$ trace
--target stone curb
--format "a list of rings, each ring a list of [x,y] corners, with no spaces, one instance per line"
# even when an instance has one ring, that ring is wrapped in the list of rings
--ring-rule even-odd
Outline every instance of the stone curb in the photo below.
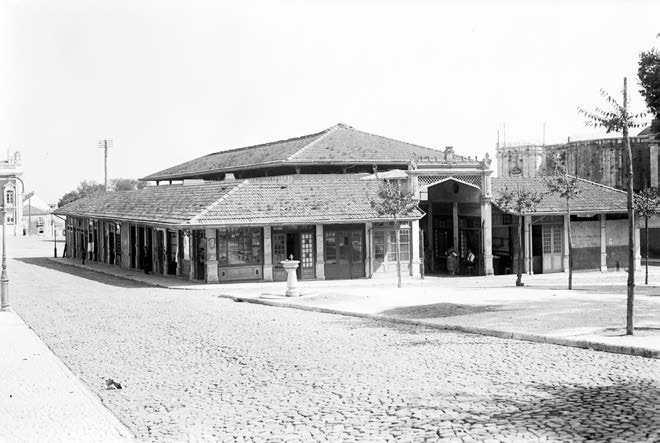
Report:
[[[71,369],[64,362],[32,329],[11,307],[7,312],[11,312],[25,328],[30,331],[50,355],[54,363],[69,380],[78,387],[79,391],[88,401],[89,406],[96,410],[98,416],[100,417],[118,433],[119,441],[132,442],[136,442],[135,437],[128,427],[117,418],[105,405],[101,397],[91,390],[91,388],[75,375]]]
[[[640,347],[613,345],[592,341],[542,335],[468,326],[432,323],[425,321],[393,317],[380,314],[370,314],[339,310],[328,308],[301,305],[292,303],[236,296],[227,294],[220,294],[219,297],[231,299],[236,302],[245,302],[264,305],[355,317],[395,323],[429,327],[438,329],[462,332],[503,338],[573,347],[649,358],[660,359],[660,351]],[[175,287],[135,278],[130,275],[124,275],[116,273],[109,273],[76,263],[66,262],[50,257],[48,259],[56,263],[72,266],[153,286],[175,290],[197,290],[191,287]]]
[[[542,335],[468,326],[435,323],[422,320],[409,319],[377,314],[362,313],[321,307],[300,305],[293,303],[236,296],[221,293],[218,297],[231,299],[236,302],[243,302],[278,307],[361,318],[394,323],[427,327],[437,329],[489,336],[506,339],[510,339],[572,347],[649,358],[660,359],[660,351],[634,346],[628,346],[614,345],[592,341]]]

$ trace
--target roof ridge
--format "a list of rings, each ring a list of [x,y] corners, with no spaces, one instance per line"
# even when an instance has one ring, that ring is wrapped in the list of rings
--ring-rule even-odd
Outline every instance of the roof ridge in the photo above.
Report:
[[[325,130],[315,133],[308,134],[296,137],[289,138],[258,144],[241,147],[213,152],[200,157],[198,158],[202,158],[218,154],[229,152],[234,152],[247,150],[255,148],[263,147],[279,143],[287,142],[291,141],[298,140],[310,137],[317,137],[322,135],[330,129],[325,129]],[[192,161],[197,159],[193,159]]]
[[[575,176],[571,176],[574,177],[580,181],[598,186],[606,189],[611,190],[622,193],[626,193],[628,192],[609,186],[596,182],[579,177]]]
[[[348,126],[340,124],[336,126],[339,126],[368,135],[385,139],[399,143],[405,144],[407,145],[425,149],[429,149],[435,151],[439,153],[444,153],[438,149],[428,147],[408,142],[372,133],[360,130],[353,127]],[[463,157],[462,155],[458,154],[459,156]]]
[[[319,137],[316,138],[312,141],[304,146],[284,160],[286,162],[291,161],[292,159],[319,142],[325,138],[330,134],[335,131],[341,127],[347,127],[341,123],[340,123],[327,129],[321,133]]]
[[[226,199],[237,190],[241,188],[244,185],[249,182],[249,180],[245,180],[239,183],[232,189],[227,192],[214,202],[209,205],[187,222],[189,224],[193,224],[197,222],[201,218]]]

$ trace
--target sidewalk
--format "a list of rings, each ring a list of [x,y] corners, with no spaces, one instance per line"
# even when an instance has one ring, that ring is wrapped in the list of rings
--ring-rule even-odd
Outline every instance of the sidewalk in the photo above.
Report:
[[[134,441],[130,431],[122,424],[102,405],[100,401],[41,341],[34,333],[12,310],[0,312],[0,372],[2,379],[0,386],[0,435],[1,442],[125,442]]]
[[[627,273],[623,272],[574,272],[573,291],[567,290],[567,274],[523,275],[524,287],[514,287],[515,276],[509,275],[485,277],[446,277],[428,276],[425,280],[405,278],[402,289],[395,288],[394,276],[371,279],[299,282],[302,297],[288,298],[282,296],[285,290],[285,282],[263,282],[212,284],[207,285],[176,278],[137,272],[97,263],[82,265],[80,261],[67,259],[50,259],[56,262],[75,266],[128,279],[145,284],[180,290],[200,290],[239,301],[371,318],[502,337],[594,349],[603,351],[660,358],[660,286],[637,284],[635,303],[635,336],[625,336],[626,288]],[[660,283],[660,268],[650,268],[649,281]],[[643,282],[643,271],[637,271],[637,281]]]

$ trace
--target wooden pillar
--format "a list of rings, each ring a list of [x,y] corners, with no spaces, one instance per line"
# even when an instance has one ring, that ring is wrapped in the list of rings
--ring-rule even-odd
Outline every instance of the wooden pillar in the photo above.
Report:
[[[452,208],[453,212],[453,248],[456,253],[460,255],[459,246],[459,233],[458,202],[453,202]]]
[[[263,269],[263,277],[265,281],[273,281],[273,275],[272,252],[272,235],[270,226],[264,226],[263,259],[264,266]]]
[[[190,263],[189,272],[189,277],[188,275],[189,280],[193,281],[195,276],[196,260],[195,261],[194,251],[193,230],[189,230],[187,237],[188,238],[187,245],[188,255]]]
[[[480,251],[483,259],[483,273],[488,276],[494,274],[492,248],[492,212],[491,197],[482,197],[480,202],[481,204],[480,212],[481,216],[482,234],[482,251]]]
[[[176,275],[180,277],[182,274],[183,268],[182,263],[183,255],[183,251],[180,250],[180,241],[182,242],[181,231],[177,229],[175,232],[176,234],[176,255],[175,253],[176,261]]]
[[[216,229],[207,228],[205,231],[206,250],[205,265],[205,281],[208,283],[219,283],[218,270],[218,265],[216,247]]]
[[[325,280],[324,253],[324,230],[322,224],[316,224],[316,261],[315,266],[316,274],[316,278],[320,280]]]
[[[606,214],[603,213],[599,214],[600,228],[600,272],[607,272],[607,247],[606,224]]]
[[[120,225],[121,249],[121,258],[120,267],[130,268],[130,226],[127,222]]]
[[[433,219],[433,204],[430,198],[430,193],[429,196],[427,218],[427,227],[426,242],[427,240],[429,250],[431,251],[429,269],[424,272],[433,272],[435,269],[435,264],[434,260],[435,256],[434,245]],[[446,251],[439,251],[439,253],[443,253]]]

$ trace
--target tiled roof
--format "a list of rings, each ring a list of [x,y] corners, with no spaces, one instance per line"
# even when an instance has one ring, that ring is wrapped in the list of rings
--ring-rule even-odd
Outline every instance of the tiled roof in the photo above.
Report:
[[[408,163],[414,153],[419,158],[426,158],[431,161],[444,162],[444,152],[360,131],[343,124],[338,124],[321,132],[292,139],[213,153],[144,177],[142,180],[171,180],[198,176],[203,174],[229,172],[270,166],[324,164],[348,165],[357,164],[395,164]],[[464,163],[477,166],[476,161],[454,154],[452,163]]]
[[[256,178],[231,182],[210,182],[193,186],[176,185],[148,187],[143,190],[101,193],[71,203],[57,210],[55,214],[130,220],[157,223],[194,226],[340,223],[387,220],[371,208],[370,199],[377,194],[378,182],[360,180],[366,174],[347,174],[303,175]],[[410,218],[417,219],[423,215],[421,211]]]
[[[187,222],[241,184],[239,183],[214,182],[187,186],[180,185],[158,186],[147,187],[141,190],[106,192],[101,192],[72,202],[53,212],[57,215],[89,216],[112,219],[137,221],[170,224],[181,224]]]
[[[627,212],[627,200],[625,192],[603,185],[583,179],[578,179],[579,196],[570,200],[571,213],[595,213],[599,212],[622,213]],[[495,200],[499,197],[504,189],[514,189],[518,186],[531,191],[544,193],[543,199],[536,209],[536,213],[547,214],[553,214],[566,213],[566,200],[554,194],[549,193],[546,185],[541,177],[531,178],[492,178],[492,193]]]

